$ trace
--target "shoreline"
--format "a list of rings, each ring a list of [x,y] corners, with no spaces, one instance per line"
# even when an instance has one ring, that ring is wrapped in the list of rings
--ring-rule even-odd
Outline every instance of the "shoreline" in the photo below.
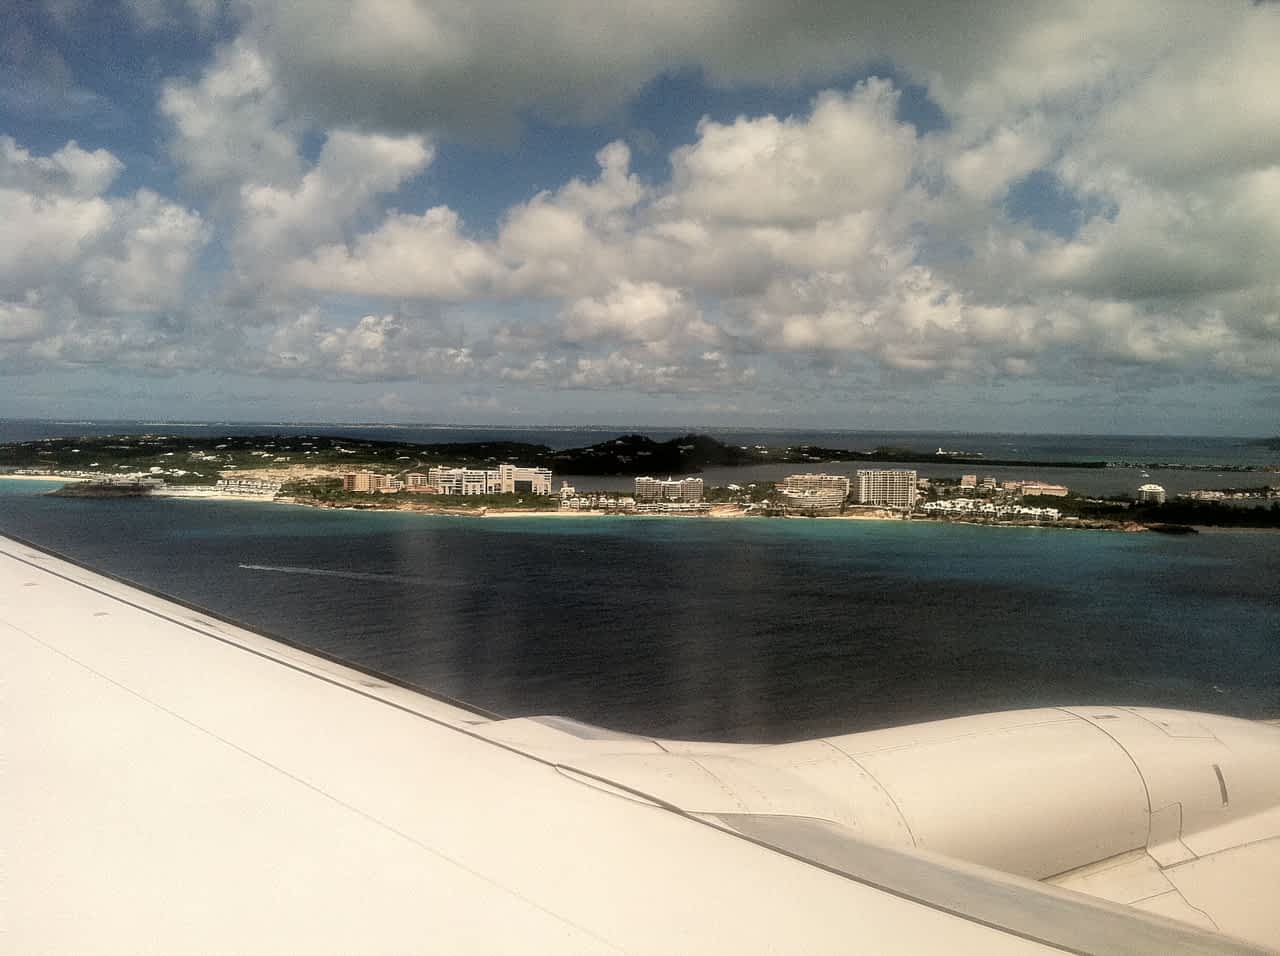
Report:
[[[638,514],[596,511],[566,511],[546,509],[492,509],[444,508],[406,503],[388,507],[313,502],[291,497],[273,497],[202,490],[207,486],[195,486],[189,491],[170,492],[162,490],[140,496],[176,500],[204,500],[286,505],[324,510],[408,514],[441,517],[492,518],[694,518],[718,520],[738,520],[752,518],[780,518],[788,520],[912,522],[934,525],[963,525],[993,528],[1028,528],[1063,531],[1100,531],[1126,533],[1155,533],[1154,527],[1131,522],[1108,525],[1083,525],[1076,523],[1030,524],[991,522],[903,515],[850,513],[834,515],[765,515],[733,510],[725,506],[713,506],[709,512],[690,514]],[[0,474],[0,481],[20,481],[69,484],[91,482],[93,478],[80,476]],[[1209,525],[1192,525],[1195,531],[1201,533],[1276,533],[1280,528]]]
[[[85,482],[93,481],[98,479],[80,476],[13,474],[4,473],[0,475],[0,480],[29,481],[41,481],[51,483],[58,482],[62,483]]]

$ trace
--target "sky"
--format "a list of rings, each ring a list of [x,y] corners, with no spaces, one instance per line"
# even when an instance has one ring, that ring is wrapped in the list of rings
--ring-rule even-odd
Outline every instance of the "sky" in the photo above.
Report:
[[[602,425],[620,424],[1257,435],[1280,431],[1280,3],[1015,0],[970,4],[893,0],[653,0],[647,3],[550,0],[0,0],[0,417]]]

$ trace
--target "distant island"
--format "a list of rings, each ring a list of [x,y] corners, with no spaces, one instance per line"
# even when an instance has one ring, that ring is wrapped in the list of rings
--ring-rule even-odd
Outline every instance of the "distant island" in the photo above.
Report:
[[[704,434],[690,434],[664,441],[632,433],[584,447],[555,450],[546,445],[517,442],[462,442],[427,444],[325,436],[234,436],[203,438],[147,434],[52,439],[0,444],[0,470],[38,469],[56,473],[102,475],[143,471],[162,475],[165,480],[188,484],[211,484],[225,471],[265,470],[299,467],[327,468],[423,466],[442,464],[477,466],[514,460],[562,474],[590,476],[629,476],[649,474],[696,474],[709,467],[738,467],[773,463],[807,465],[833,462],[974,464],[982,466],[1105,468],[1106,462],[997,459],[951,453],[943,455],[905,448],[881,447],[864,451],[805,445],[783,446],[733,445]]]
[[[633,433],[584,447],[558,450],[542,444],[503,441],[420,443],[326,436],[227,436],[213,438],[146,434],[46,439],[0,445],[0,475],[75,479],[54,494],[72,498],[219,497],[289,502],[314,507],[468,515],[571,513],[639,514],[660,512],[730,517],[747,515],[863,518],[908,517],[918,520],[1182,533],[1192,526],[1280,527],[1280,486],[1264,485],[1198,490],[1165,502],[1163,489],[1151,484],[1159,499],[1136,501],[1127,495],[1090,499],[1043,481],[968,476],[919,480],[915,498],[887,509],[864,503],[872,500],[850,493],[850,478],[813,474],[825,462],[865,463],[867,471],[916,485],[915,470],[879,470],[882,465],[922,463],[972,464],[975,472],[991,466],[1039,468],[1106,468],[1106,462],[991,459],[972,453],[881,447],[863,451],[806,446],[731,445],[708,435],[690,434],[664,441]],[[799,473],[783,482],[765,480],[705,488],[701,479],[690,478],[697,496],[674,504],[645,505],[638,480],[636,497],[552,488],[552,476],[640,476],[695,475],[707,468],[731,469],[766,464],[790,465]],[[1269,507],[1230,507],[1236,499],[1271,503]],[[648,478],[651,485],[682,485]],[[786,487],[796,482],[809,490]]]

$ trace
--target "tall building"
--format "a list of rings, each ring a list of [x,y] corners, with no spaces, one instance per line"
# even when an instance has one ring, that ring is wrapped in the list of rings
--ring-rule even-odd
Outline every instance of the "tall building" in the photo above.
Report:
[[[537,495],[552,495],[552,473],[550,469],[515,466],[510,464],[503,464],[498,467],[498,480],[501,493],[512,494],[529,493]]]
[[[878,505],[904,510],[910,510],[915,507],[917,473],[913,470],[860,470],[856,473],[857,487],[857,499],[859,503]]]
[[[1162,504],[1166,502],[1166,492],[1164,488],[1158,484],[1148,483],[1138,487],[1137,500],[1142,503]]]
[[[635,482],[635,498],[637,505],[646,505],[672,503],[696,504],[702,502],[704,487],[703,478],[670,479],[662,480],[649,477],[636,477]]]

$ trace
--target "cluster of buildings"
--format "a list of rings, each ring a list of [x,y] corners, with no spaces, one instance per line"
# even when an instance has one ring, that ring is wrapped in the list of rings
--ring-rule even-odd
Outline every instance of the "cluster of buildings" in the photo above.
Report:
[[[1065,497],[1069,494],[1067,486],[1035,480],[1010,479],[1001,484],[994,476],[979,476],[971,474],[961,476],[959,484],[961,490],[971,490],[983,493],[1003,492],[1007,494],[1025,497],[1032,496]]]
[[[565,480],[559,493],[559,511],[589,511],[622,514],[634,513],[636,509],[636,500],[632,497],[600,492],[580,493]]]
[[[221,478],[215,482],[214,489],[215,493],[241,496],[258,497],[274,497],[281,492],[282,482],[271,480],[252,478]]]
[[[425,480],[425,476],[417,475],[410,475],[404,480],[388,475],[369,472],[350,472],[342,475],[343,490],[349,492],[378,493],[393,493],[406,490],[407,486],[407,480],[411,478],[420,478]]]
[[[953,498],[926,502],[920,509],[929,514],[977,516],[996,518],[1024,518],[1040,520],[1058,520],[1061,516],[1059,508],[1041,508],[1007,503],[1001,504],[974,498]]]
[[[410,473],[401,478],[390,475],[368,472],[349,472],[342,476],[344,492],[387,493],[406,492],[449,495],[531,494],[548,496],[552,494],[552,474],[550,469],[501,464],[494,469],[431,467],[426,474]]]

